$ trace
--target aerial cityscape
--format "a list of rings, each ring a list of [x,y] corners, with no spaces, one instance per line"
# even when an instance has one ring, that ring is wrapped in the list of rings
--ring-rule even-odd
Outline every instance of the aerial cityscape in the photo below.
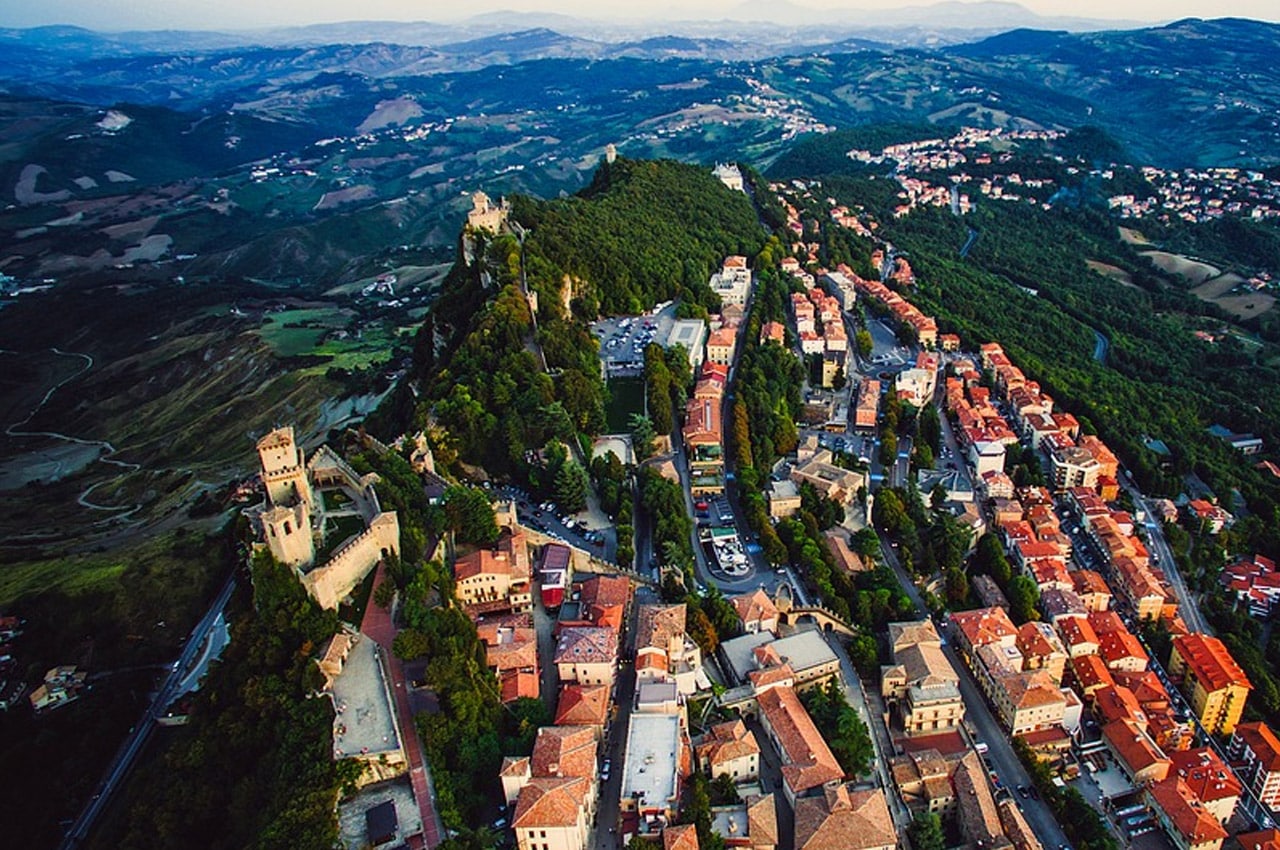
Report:
[[[334,4],[54,3],[0,13],[0,760],[12,778],[0,800],[5,846],[75,848],[424,848],[436,850],[1280,850],[1280,69],[1280,25],[1270,7],[1028,2],[698,4],[671,10],[537,3],[441,10],[382,0],[356,11]]]

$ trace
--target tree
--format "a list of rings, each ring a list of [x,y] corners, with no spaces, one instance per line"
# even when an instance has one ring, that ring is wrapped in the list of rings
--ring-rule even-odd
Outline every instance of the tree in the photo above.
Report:
[[[1010,603],[1010,617],[1016,625],[1020,625],[1028,621],[1038,619],[1036,608],[1040,596],[1038,588],[1034,581],[1023,575],[1019,575],[1012,578],[1009,582],[1006,594]]]
[[[868,634],[860,634],[850,640],[848,651],[851,661],[860,674],[869,678],[874,676],[879,669],[879,653],[875,638]]]
[[[843,365],[837,367],[832,380],[832,388],[837,391],[843,390],[847,383],[847,379]]]
[[[935,812],[923,811],[917,814],[908,829],[908,836],[913,850],[946,850],[946,841],[941,820]]]
[[[869,331],[864,329],[856,332],[855,339],[858,355],[863,358],[869,357],[873,350],[873,338]]]
[[[584,509],[587,505],[587,498],[588,482],[586,472],[576,463],[569,461],[563,464],[554,479],[554,491],[558,505],[568,513],[576,513]]]
[[[410,627],[399,632],[394,639],[392,647],[393,653],[399,659],[408,661],[422,657],[427,654],[430,649],[430,643],[428,637],[421,631]]]
[[[889,465],[896,463],[898,448],[898,440],[895,432],[886,428],[882,431],[879,452],[879,458],[882,464]]]
[[[653,455],[654,451],[655,430],[652,421],[646,416],[637,413],[632,415],[630,423],[633,449],[635,453],[637,461],[644,461]]]
[[[460,541],[480,545],[490,545],[498,539],[498,530],[492,506],[487,495],[481,490],[475,488],[460,486],[453,486],[446,489],[442,501],[449,527],[456,534]]]

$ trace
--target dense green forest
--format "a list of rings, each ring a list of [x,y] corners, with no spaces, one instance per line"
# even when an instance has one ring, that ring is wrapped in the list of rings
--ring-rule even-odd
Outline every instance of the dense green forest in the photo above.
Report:
[[[232,639],[219,662],[212,665],[190,712],[190,720],[163,755],[141,768],[122,805],[126,811],[123,833],[111,846],[130,848],[167,848],[198,835],[202,848],[332,848],[338,836],[333,812],[341,786],[360,773],[356,762],[333,760],[331,730],[333,710],[329,701],[310,697],[324,680],[312,658],[338,629],[336,613],[319,609],[290,570],[264,551],[253,558],[253,600],[239,600],[232,624]]]
[[[415,350],[413,377],[424,390],[423,398],[413,399],[408,380],[368,422],[373,431],[391,436],[414,422],[443,425],[431,433],[437,458],[446,468],[458,461],[482,465],[489,474],[530,483],[537,492],[554,498],[553,475],[539,475],[540,461],[529,456],[555,441],[572,446],[604,430],[607,390],[600,375],[597,344],[586,325],[601,314],[638,313],[666,300],[679,299],[680,315],[701,317],[720,306],[707,281],[727,254],[754,255],[765,239],[754,209],[745,195],[728,190],[705,169],[673,162],[619,160],[601,165],[591,184],[576,197],[546,201],[516,196],[511,217],[524,237],[479,233],[470,235],[470,264],[461,256],[445,282],[442,297],[424,322]],[[537,295],[537,316],[532,312],[521,286]]]

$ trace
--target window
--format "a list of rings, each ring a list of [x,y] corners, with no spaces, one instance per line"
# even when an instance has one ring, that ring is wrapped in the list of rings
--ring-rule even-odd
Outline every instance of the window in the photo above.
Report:
[[[544,839],[548,836],[545,830],[541,830],[540,833],[540,838]]]

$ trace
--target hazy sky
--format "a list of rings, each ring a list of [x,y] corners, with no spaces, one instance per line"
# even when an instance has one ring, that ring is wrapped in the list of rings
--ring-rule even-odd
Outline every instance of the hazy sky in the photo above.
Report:
[[[453,20],[483,12],[505,9],[561,12],[595,18],[623,17],[627,18],[712,19],[730,16],[741,0],[659,0],[652,2],[629,0],[473,0],[461,3],[436,0],[201,0],[0,0],[0,26],[34,26],[53,23],[75,24],[105,30],[183,28],[228,29],[355,20]],[[1135,20],[1166,21],[1184,17],[1243,17],[1280,21],[1280,4],[1273,0],[1125,0],[1022,0],[1024,6],[1040,14]],[[796,0],[796,4],[813,8],[882,9],[929,5],[928,0]]]

